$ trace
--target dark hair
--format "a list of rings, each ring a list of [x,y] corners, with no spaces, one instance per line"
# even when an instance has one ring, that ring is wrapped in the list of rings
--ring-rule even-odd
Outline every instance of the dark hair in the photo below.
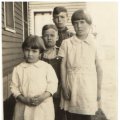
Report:
[[[76,11],[75,11],[72,16],[71,19],[72,24],[74,24],[74,21],[79,20],[85,20],[90,26],[92,23],[92,21],[90,16],[85,9],[80,9]]]
[[[42,35],[43,35],[45,30],[51,29],[55,29],[53,30],[58,31],[57,27],[55,25],[51,24],[46,24],[48,25],[44,25],[42,29]]]
[[[58,6],[54,8],[53,11],[53,18],[55,14],[56,15],[60,13],[60,12],[64,12],[67,13],[67,9],[65,7],[61,6]]]
[[[42,38],[36,35],[31,35],[29,36],[25,39],[25,40],[22,45],[22,49],[24,50],[25,48],[38,49],[41,51],[39,52],[43,52],[45,50],[45,46]]]

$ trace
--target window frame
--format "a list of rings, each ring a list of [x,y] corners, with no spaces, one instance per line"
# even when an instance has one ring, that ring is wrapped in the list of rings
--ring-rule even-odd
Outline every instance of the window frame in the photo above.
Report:
[[[7,22],[6,15],[6,2],[4,2],[4,26],[5,30],[13,33],[16,33],[15,28],[15,15],[14,6],[14,2],[12,2],[13,4],[13,22],[14,24],[13,28],[8,27],[6,23]]]
[[[29,25],[28,23],[29,27],[29,34],[31,34],[35,35],[35,25],[34,23],[35,19],[34,21],[35,17],[36,16],[34,16],[36,12],[51,12],[52,14],[53,10],[52,8],[48,8],[46,9],[32,9],[30,12]],[[30,25],[30,23],[31,23],[31,24]]]

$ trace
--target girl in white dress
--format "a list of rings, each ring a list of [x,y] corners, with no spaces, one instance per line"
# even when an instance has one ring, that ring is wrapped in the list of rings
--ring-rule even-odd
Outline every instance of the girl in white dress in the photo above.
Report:
[[[54,108],[52,96],[57,90],[58,79],[57,78],[54,69],[47,63],[43,61],[39,60],[40,53],[44,50],[44,44],[42,44],[42,40],[40,37],[36,36],[30,36],[23,42],[22,47],[24,55],[25,61],[16,66],[13,71],[12,80],[10,85],[11,91],[14,96],[16,99],[16,104],[14,113],[13,120],[54,120]]]
[[[98,51],[95,38],[96,37],[91,34],[90,30],[92,22],[91,18],[88,13],[85,10],[81,9],[74,12],[71,19],[73,26],[75,30],[76,34],[72,37],[63,41],[61,46],[59,50],[59,54],[58,55],[62,57],[61,70],[62,90],[61,104],[60,107],[66,111],[68,120],[91,120],[91,115],[94,115],[97,110],[97,101],[99,101],[101,97],[101,89],[102,73],[102,69],[100,64],[101,60],[101,59],[98,54]]]

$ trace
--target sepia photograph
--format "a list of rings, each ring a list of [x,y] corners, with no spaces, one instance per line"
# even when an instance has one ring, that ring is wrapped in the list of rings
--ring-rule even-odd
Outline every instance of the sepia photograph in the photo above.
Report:
[[[95,2],[69,1],[71,2],[63,1],[56,2],[46,1],[1,1],[1,42],[2,76],[1,84],[2,84],[2,113],[3,117],[2,120],[118,120],[118,60],[118,8],[118,2]]]

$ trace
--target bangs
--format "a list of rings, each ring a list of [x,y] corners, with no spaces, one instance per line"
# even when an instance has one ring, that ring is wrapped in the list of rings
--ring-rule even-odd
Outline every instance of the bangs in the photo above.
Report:
[[[24,47],[34,49],[39,49],[40,47],[39,43],[35,40],[33,39],[30,40],[26,42],[26,46]]]
[[[45,46],[42,38],[38,36],[34,35],[35,36],[31,35],[27,38],[26,38],[22,45],[22,48],[23,50],[27,48],[35,49],[39,49],[40,51],[44,51],[45,50]]]
[[[88,24],[92,24],[92,21],[90,15],[84,10],[78,10],[74,13],[73,14],[71,18],[72,24],[74,24],[74,21],[81,20],[85,20]]]

